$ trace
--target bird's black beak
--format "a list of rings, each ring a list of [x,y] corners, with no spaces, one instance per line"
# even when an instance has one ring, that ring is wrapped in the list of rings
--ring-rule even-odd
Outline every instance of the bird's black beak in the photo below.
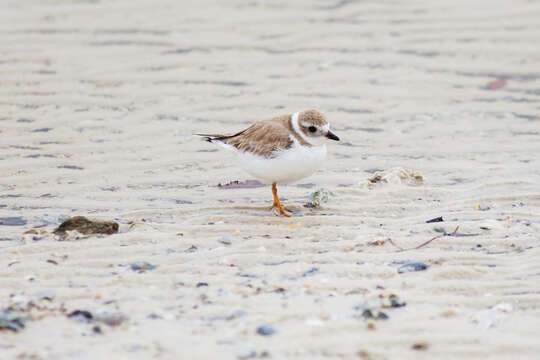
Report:
[[[326,136],[328,138],[332,140],[338,141],[340,140],[338,136],[337,136],[333,133],[330,131],[329,130]]]

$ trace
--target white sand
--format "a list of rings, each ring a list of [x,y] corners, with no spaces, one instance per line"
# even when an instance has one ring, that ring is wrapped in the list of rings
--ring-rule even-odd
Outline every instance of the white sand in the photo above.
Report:
[[[9,294],[31,297],[46,289],[56,294],[52,309],[17,333],[0,331],[0,359],[233,359],[269,355],[274,359],[538,358],[540,319],[540,107],[540,3],[528,1],[363,2],[341,1],[247,2],[128,1],[4,1],[0,15],[0,218],[17,217],[28,223],[18,226],[0,225],[0,308],[10,304]],[[301,215],[288,219],[273,216],[263,208],[272,202],[270,188],[220,190],[217,183],[249,179],[236,168],[231,155],[191,136],[195,132],[232,132],[260,119],[310,108],[325,111],[342,143],[330,145],[326,167],[299,184],[316,184],[310,190],[297,184],[279,187],[283,201]],[[42,224],[50,232],[60,220],[77,214],[121,223],[120,234],[61,242],[49,238],[22,243],[23,231]],[[395,167],[411,168],[424,176],[423,186],[383,184],[370,191],[363,187],[371,169],[389,169]],[[117,328],[101,324],[102,335],[92,334],[92,325],[68,319],[59,306],[66,310],[119,311],[130,318]],[[373,321],[374,330],[355,307],[389,292],[397,294],[407,306],[383,310],[390,319]],[[309,193],[322,186],[336,194],[320,211],[303,208]],[[386,238],[403,247],[414,247],[435,236],[440,225],[449,233],[459,226],[459,234],[479,234],[467,237],[442,237],[415,251],[399,252]],[[396,270],[404,261],[419,261],[431,265],[426,271],[398,274]],[[139,274],[126,265],[143,260],[159,267]],[[272,336],[256,335],[256,328],[266,323],[278,331]],[[508,82],[498,90],[487,90],[485,85],[502,77]],[[230,246],[217,242],[226,233],[235,236]],[[446,221],[427,225],[426,220],[440,216]],[[414,344],[428,345],[426,350],[412,350]],[[198,251],[183,252],[194,244]],[[379,247],[367,244],[381,239]]]

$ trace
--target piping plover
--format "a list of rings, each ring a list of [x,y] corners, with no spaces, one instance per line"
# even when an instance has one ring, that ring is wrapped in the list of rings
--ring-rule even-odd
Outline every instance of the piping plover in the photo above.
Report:
[[[327,153],[326,144],[327,139],[339,141],[338,137],[330,131],[329,124],[324,115],[315,110],[309,110],[289,115],[285,115],[257,122],[244,130],[232,135],[206,134],[196,134],[205,137],[206,141],[219,145],[236,154],[237,161],[240,167],[263,183],[272,184],[272,189],[274,200],[272,209],[277,208],[281,215],[290,217],[281,204],[277,194],[277,184],[294,182],[312,174],[322,165]]]

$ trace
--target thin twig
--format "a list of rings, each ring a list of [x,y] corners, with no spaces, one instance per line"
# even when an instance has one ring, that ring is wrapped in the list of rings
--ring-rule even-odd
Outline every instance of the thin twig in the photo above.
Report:
[[[388,242],[400,250],[397,250],[400,252],[419,249],[427,245],[433,241],[442,237],[447,236],[454,236],[456,235],[459,228],[459,226],[458,225],[452,233],[446,233],[436,236],[425,242],[415,247],[409,248],[403,248],[397,245],[392,239],[388,238]]]
[[[387,241],[391,244],[397,248],[401,251],[405,251],[406,250],[394,243],[394,241],[390,238],[388,238]]]

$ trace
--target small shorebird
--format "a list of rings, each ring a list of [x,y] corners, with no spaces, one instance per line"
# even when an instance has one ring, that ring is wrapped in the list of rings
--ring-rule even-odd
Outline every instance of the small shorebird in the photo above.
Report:
[[[322,164],[327,152],[325,141],[329,139],[339,141],[338,137],[330,131],[329,124],[324,115],[315,110],[308,110],[290,115],[285,115],[257,122],[244,130],[232,135],[222,135],[196,134],[205,137],[206,141],[219,145],[236,154],[238,165],[248,173],[266,184],[272,184],[272,189],[274,200],[272,209],[277,208],[280,214],[287,217],[291,216],[282,206],[277,193],[277,184],[293,182],[313,174]]]

